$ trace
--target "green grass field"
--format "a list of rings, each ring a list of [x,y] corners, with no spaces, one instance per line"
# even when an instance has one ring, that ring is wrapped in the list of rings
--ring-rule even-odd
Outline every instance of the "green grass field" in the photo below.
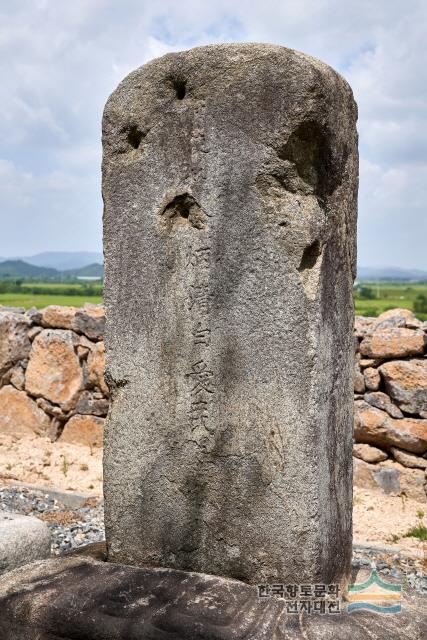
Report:
[[[102,288],[100,283],[83,284],[79,283],[63,283],[23,282],[18,287],[17,291],[0,292],[0,305],[23,307],[27,309],[33,307],[42,308],[51,304],[82,307],[85,303],[97,303],[102,302]],[[354,291],[355,313],[358,315],[377,316],[384,311],[392,308],[401,307],[413,310],[417,300],[422,295],[425,299],[425,306],[418,309],[415,313],[417,317],[423,320],[427,319],[427,283],[374,283],[364,282],[355,284]]]
[[[80,307],[87,303],[98,303],[102,302],[102,284],[100,281],[94,282],[48,282],[18,281],[4,280],[0,282],[0,305],[23,307],[27,309],[32,307],[41,308],[51,305],[59,305]]]
[[[354,291],[355,312],[357,315],[372,316],[377,316],[381,313],[389,309],[396,308],[406,308],[412,310],[418,318],[422,320],[427,319],[427,307],[423,307],[423,311],[414,311],[414,305],[418,296],[424,296],[427,300],[427,283],[375,283],[363,282],[355,286]]]
[[[25,293],[0,293],[0,305],[7,306],[11,306],[24,307],[26,310],[32,307],[43,308],[49,305],[58,305],[82,307],[86,303],[96,304],[102,302],[102,296],[68,295],[53,295]]]
[[[73,282],[69,283],[47,282],[23,282],[20,286],[22,290],[30,292],[36,292],[39,290],[45,290],[50,289],[54,290],[61,289],[71,289],[77,291],[81,291],[83,287],[82,283],[78,283]],[[87,285],[93,288],[101,289],[101,285],[97,284],[95,285]]]

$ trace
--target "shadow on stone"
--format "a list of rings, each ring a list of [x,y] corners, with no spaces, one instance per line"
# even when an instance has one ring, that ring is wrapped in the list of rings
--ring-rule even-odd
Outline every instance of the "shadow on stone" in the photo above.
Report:
[[[424,637],[427,631],[425,616],[425,599],[408,590],[405,594],[402,613],[398,615],[381,615],[360,611],[350,615],[344,612],[338,615],[294,615],[286,613],[283,601],[270,598],[259,600],[257,588],[234,580],[168,569],[147,569],[100,562],[84,558],[70,558],[37,562],[12,572],[0,579],[0,637],[4,640],[159,640],[300,640],[328,639],[351,640],[362,638],[396,640],[402,638],[409,640]]]

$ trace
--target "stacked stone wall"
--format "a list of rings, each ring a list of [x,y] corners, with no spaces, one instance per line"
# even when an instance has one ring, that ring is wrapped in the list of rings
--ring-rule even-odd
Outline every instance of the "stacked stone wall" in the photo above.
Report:
[[[353,454],[356,484],[364,486],[381,486],[385,492],[394,492],[425,499],[427,458],[427,323],[416,319],[411,311],[404,309],[392,309],[375,318],[355,317],[355,366],[354,379],[355,405]]]
[[[28,311],[17,308],[0,308],[0,433],[10,433],[18,437],[33,433],[47,436],[53,440],[97,446],[102,446],[104,421],[109,408],[109,390],[104,380],[104,347],[103,338],[105,317],[102,305],[87,305],[82,308],[51,306],[41,310],[32,309]]]
[[[10,433],[17,437],[32,433],[47,435],[49,439],[101,447],[105,419],[109,406],[109,390],[104,380],[104,330],[105,318],[103,306],[87,304],[82,308],[51,306],[41,310],[0,307],[0,433]],[[354,390],[355,396],[354,463],[356,483],[363,486],[379,486],[386,492],[398,491],[420,498],[426,489],[427,445],[427,322],[421,322],[407,309],[393,309],[376,318],[355,317],[355,357]]]

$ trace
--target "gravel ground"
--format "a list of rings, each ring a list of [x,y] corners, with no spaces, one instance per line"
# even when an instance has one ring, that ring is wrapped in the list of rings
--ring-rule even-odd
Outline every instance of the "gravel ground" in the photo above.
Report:
[[[56,555],[76,549],[90,543],[101,541],[105,539],[102,503],[93,498],[88,499],[84,506],[77,508],[67,507],[57,500],[42,492],[32,490],[25,488],[9,486],[2,486],[0,490],[0,510],[34,516],[45,521],[51,531],[52,539],[52,554]]]
[[[80,549],[89,544],[105,540],[102,502],[94,498],[89,498],[82,507],[72,508],[63,504],[46,493],[23,487],[5,486],[0,486],[0,510],[35,516],[45,521],[50,529],[52,537],[52,555],[59,555]],[[408,584],[422,594],[427,595],[427,577],[426,573],[417,561],[397,552],[396,548],[361,546],[355,545],[354,549],[352,566],[354,571],[361,569],[369,570],[370,566],[374,562],[379,573],[384,577],[388,576],[404,584]]]
[[[378,573],[387,581],[387,576],[403,585],[408,584],[417,591],[422,594],[427,596],[427,573],[420,567],[418,562],[414,560],[393,551],[388,550],[387,547],[358,547],[357,544],[353,546],[353,554],[352,567],[354,571],[358,569],[369,570],[374,563]]]

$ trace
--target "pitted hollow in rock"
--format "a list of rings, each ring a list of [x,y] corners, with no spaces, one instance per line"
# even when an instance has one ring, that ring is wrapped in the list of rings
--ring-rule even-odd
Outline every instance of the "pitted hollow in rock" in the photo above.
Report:
[[[187,192],[175,196],[163,207],[160,213],[164,220],[169,231],[179,226],[190,226],[199,229],[206,228],[207,216],[193,196]]]

